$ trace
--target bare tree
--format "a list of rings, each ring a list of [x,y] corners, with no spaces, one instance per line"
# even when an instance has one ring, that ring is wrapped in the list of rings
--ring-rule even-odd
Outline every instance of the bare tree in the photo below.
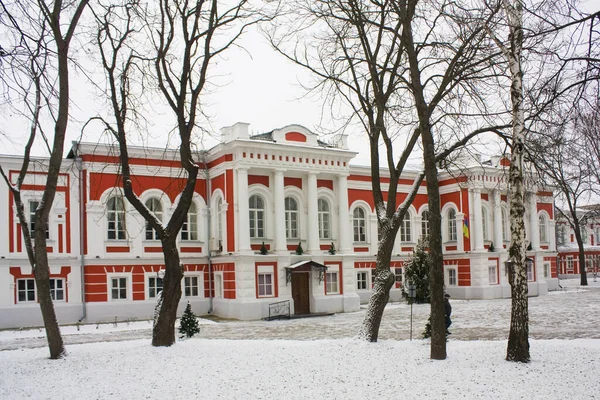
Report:
[[[389,268],[393,243],[404,216],[423,178],[427,176],[430,234],[429,239],[433,337],[431,344],[431,358],[446,359],[443,296],[443,266],[441,236],[441,222],[436,163],[480,133],[500,129],[486,122],[483,111],[486,107],[484,90],[471,97],[467,95],[484,78],[490,78],[495,72],[486,73],[494,56],[486,42],[484,28],[486,9],[467,10],[446,1],[400,2],[325,1],[309,2],[298,1],[293,3],[292,20],[278,23],[269,34],[272,45],[282,54],[295,63],[311,71],[316,78],[316,84],[309,90],[325,92],[330,105],[343,101],[351,110],[343,124],[350,125],[356,120],[369,137],[373,196],[381,236],[378,249],[375,284],[367,313],[359,337],[376,342],[384,308],[394,279]],[[417,144],[420,135],[424,150],[425,168],[414,181],[412,188],[403,202],[397,206],[398,189],[397,183],[406,166],[406,161]],[[380,146],[386,150],[382,156],[391,175],[386,204],[380,177]],[[459,128],[470,118],[473,123],[478,117],[482,118],[472,131],[466,132]],[[475,110],[462,118],[460,109],[468,103],[474,105]],[[398,156],[394,148],[403,150]]]
[[[9,175],[0,168],[1,173],[14,197],[19,221],[21,225],[28,258],[34,273],[37,297],[40,307],[48,341],[51,359],[58,359],[66,354],[51,296],[46,238],[49,214],[53,203],[62,162],[66,129],[69,119],[69,48],[81,16],[89,0],[64,3],[58,0],[48,4],[41,0],[25,4],[18,2],[9,5],[4,2],[1,4],[8,21],[8,28],[14,33],[13,38],[17,38],[10,48],[3,49],[12,59],[8,66],[17,68],[12,77],[16,78],[12,88],[25,89],[20,85],[21,79],[29,80],[34,96],[32,102],[27,93],[21,93],[25,105],[30,114],[28,117],[30,126],[29,138],[25,147],[23,162],[16,181],[12,181]],[[35,212],[33,243],[21,196],[22,185],[29,170],[31,159],[31,148],[41,128],[40,113],[44,107],[53,120],[53,138],[44,138],[50,154],[47,164],[47,173],[45,185],[41,200]],[[67,24],[61,23],[61,17],[70,16]]]
[[[137,2],[119,6],[108,4],[96,16],[99,26],[97,40],[108,85],[107,95],[110,100],[112,112],[112,122],[102,119],[106,129],[117,141],[120,154],[120,166],[125,197],[144,218],[148,227],[154,230],[161,241],[165,264],[165,273],[163,281],[162,303],[153,331],[152,346],[171,346],[175,341],[175,324],[181,292],[181,283],[184,268],[177,247],[178,234],[186,220],[194,191],[200,166],[194,150],[195,131],[199,130],[201,96],[205,91],[209,77],[210,67],[214,60],[234,44],[248,26],[261,20],[249,7],[248,1],[242,0],[222,9],[217,0],[191,2],[185,1],[161,0],[158,4]],[[141,80],[153,82],[175,117],[175,129],[180,140],[179,155],[185,183],[178,202],[167,223],[163,224],[141,200],[131,184],[134,178],[129,164],[128,143],[133,133],[131,128],[132,114],[139,111],[131,108],[135,93],[136,77]],[[136,50],[143,41],[149,41],[152,45],[154,54],[149,57]],[[156,19],[151,18],[154,12],[158,13]]]

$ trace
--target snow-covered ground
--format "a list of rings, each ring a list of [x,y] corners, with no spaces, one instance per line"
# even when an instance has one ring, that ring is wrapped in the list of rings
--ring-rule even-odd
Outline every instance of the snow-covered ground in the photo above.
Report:
[[[419,338],[429,311],[427,305],[414,305],[413,310],[413,341],[409,341],[410,331],[410,307],[405,304],[390,304],[386,309],[378,343],[367,343],[354,339],[366,311],[322,317],[283,321],[225,321],[203,320],[199,337],[179,342],[171,348],[154,348],[150,346],[151,322],[141,322],[62,327],[69,356],[59,361],[49,361],[42,330],[0,331],[0,386],[0,399],[58,399],[69,398],[92,399],[116,398],[289,399],[321,398],[328,399],[394,399],[399,398],[434,399],[592,399],[600,396],[600,283],[589,279],[590,287],[580,288],[577,280],[561,281],[564,290],[539,297],[530,298],[531,363],[523,365],[504,361],[510,316],[510,300],[463,301],[451,299],[454,312],[447,361],[429,360],[429,342]]]

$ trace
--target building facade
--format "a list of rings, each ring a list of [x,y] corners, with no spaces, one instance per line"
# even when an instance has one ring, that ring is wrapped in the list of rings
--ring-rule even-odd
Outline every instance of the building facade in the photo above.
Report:
[[[335,143],[323,143],[313,132],[294,124],[265,134],[249,136],[247,124],[239,123],[222,130],[221,144],[200,155],[202,166],[192,204],[178,241],[183,267],[181,311],[189,300],[195,313],[247,320],[268,317],[271,304],[289,301],[291,314],[356,311],[370,298],[377,251],[378,234],[369,167],[350,164],[357,153],[350,151],[343,136]],[[162,283],[163,254],[155,233],[122,195],[117,151],[108,145],[75,143],[64,163],[48,226],[48,250],[51,274],[51,288],[60,324],[151,318]],[[511,297],[506,268],[509,227],[505,162],[501,158],[464,167],[458,176],[440,172],[445,288],[455,298],[486,299]],[[0,328],[42,325],[33,279],[12,197],[6,185],[0,185],[0,219],[6,239],[0,243]],[[135,148],[130,150],[134,189],[149,209],[162,221],[167,222],[185,182],[176,150]],[[530,295],[542,295],[558,286],[553,200],[551,192],[536,188],[527,194],[526,230],[530,244],[528,275]],[[428,233],[427,192],[423,183],[397,235],[391,266],[396,278],[390,299],[400,300],[404,266],[420,238]],[[34,162],[23,188],[24,203],[32,213],[40,200],[45,180],[45,160]],[[405,198],[417,173],[406,172],[399,181],[398,205]],[[0,157],[3,167],[14,180],[21,164],[20,157]],[[390,181],[382,170],[382,183],[385,190]]]
[[[581,222],[580,231],[584,249],[587,274],[592,276],[597,279],[597,276],[600,271],[600,206],[596,205],[581,208],[577,210],[577,214],[578,218]],[[558,261],[558,272],[560,278],[577,278],[581,273],[579,257],[579,250],[574,231],[569,222],[558,210],[556,216],[557,247],[559,252]]]

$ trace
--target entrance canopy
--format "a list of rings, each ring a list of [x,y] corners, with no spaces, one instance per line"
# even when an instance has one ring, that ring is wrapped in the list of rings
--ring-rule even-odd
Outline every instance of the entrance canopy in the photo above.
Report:
[[[319,284],[323,282],[325,273],[328,267],[324,265],[311,260],[304,260],[291,265],[285,268],[286,272],[286,286],[292,279],[292,272],[308,272],[313,271],[318,272],[318,276]]]

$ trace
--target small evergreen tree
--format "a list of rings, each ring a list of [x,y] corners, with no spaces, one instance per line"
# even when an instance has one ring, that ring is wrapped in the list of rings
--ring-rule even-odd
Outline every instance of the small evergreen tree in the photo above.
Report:
[[[423,241],[420,238],[409,261],[404,265],[405,285],[402,286],[402,296],[409,304],[413,302],[418,304],[430,302],[429,295],[429,281],[428,274],[429,266],[428,255]],[[408,288],[407,286],[409,283],[415,286],[415,298],[413,299],[409,297]]]
[[[336,254],[336,250],[333,242],[332,242],[329,250],[329,254],[334,255]]]
[[[261,255],[265,255],[269,252],[268,251],[264,242],[263,240],[262,245],[260,249],[260,253]]]
[[[190,303],[188,302],[185,310],[181,318],[180,323],[179,333],[181,334],[180,338],[186,337],[189,338],[193,337],[196,334],[200,332],[198,321],[196,315],[192,312]]]
[[[426,339],[427,339],[431,337],[431,315],[430,315],[426,324],[425,329],[422,334],[423,338]]]
[[[491,242],[488,248],[489,253],[490,252],[494,252],[495,250],[494,244],[495,243]]]
[[[296,254],[298,255],[302,255],[304,251],[301,245],[301,243],[299,243],[296,249]]]

